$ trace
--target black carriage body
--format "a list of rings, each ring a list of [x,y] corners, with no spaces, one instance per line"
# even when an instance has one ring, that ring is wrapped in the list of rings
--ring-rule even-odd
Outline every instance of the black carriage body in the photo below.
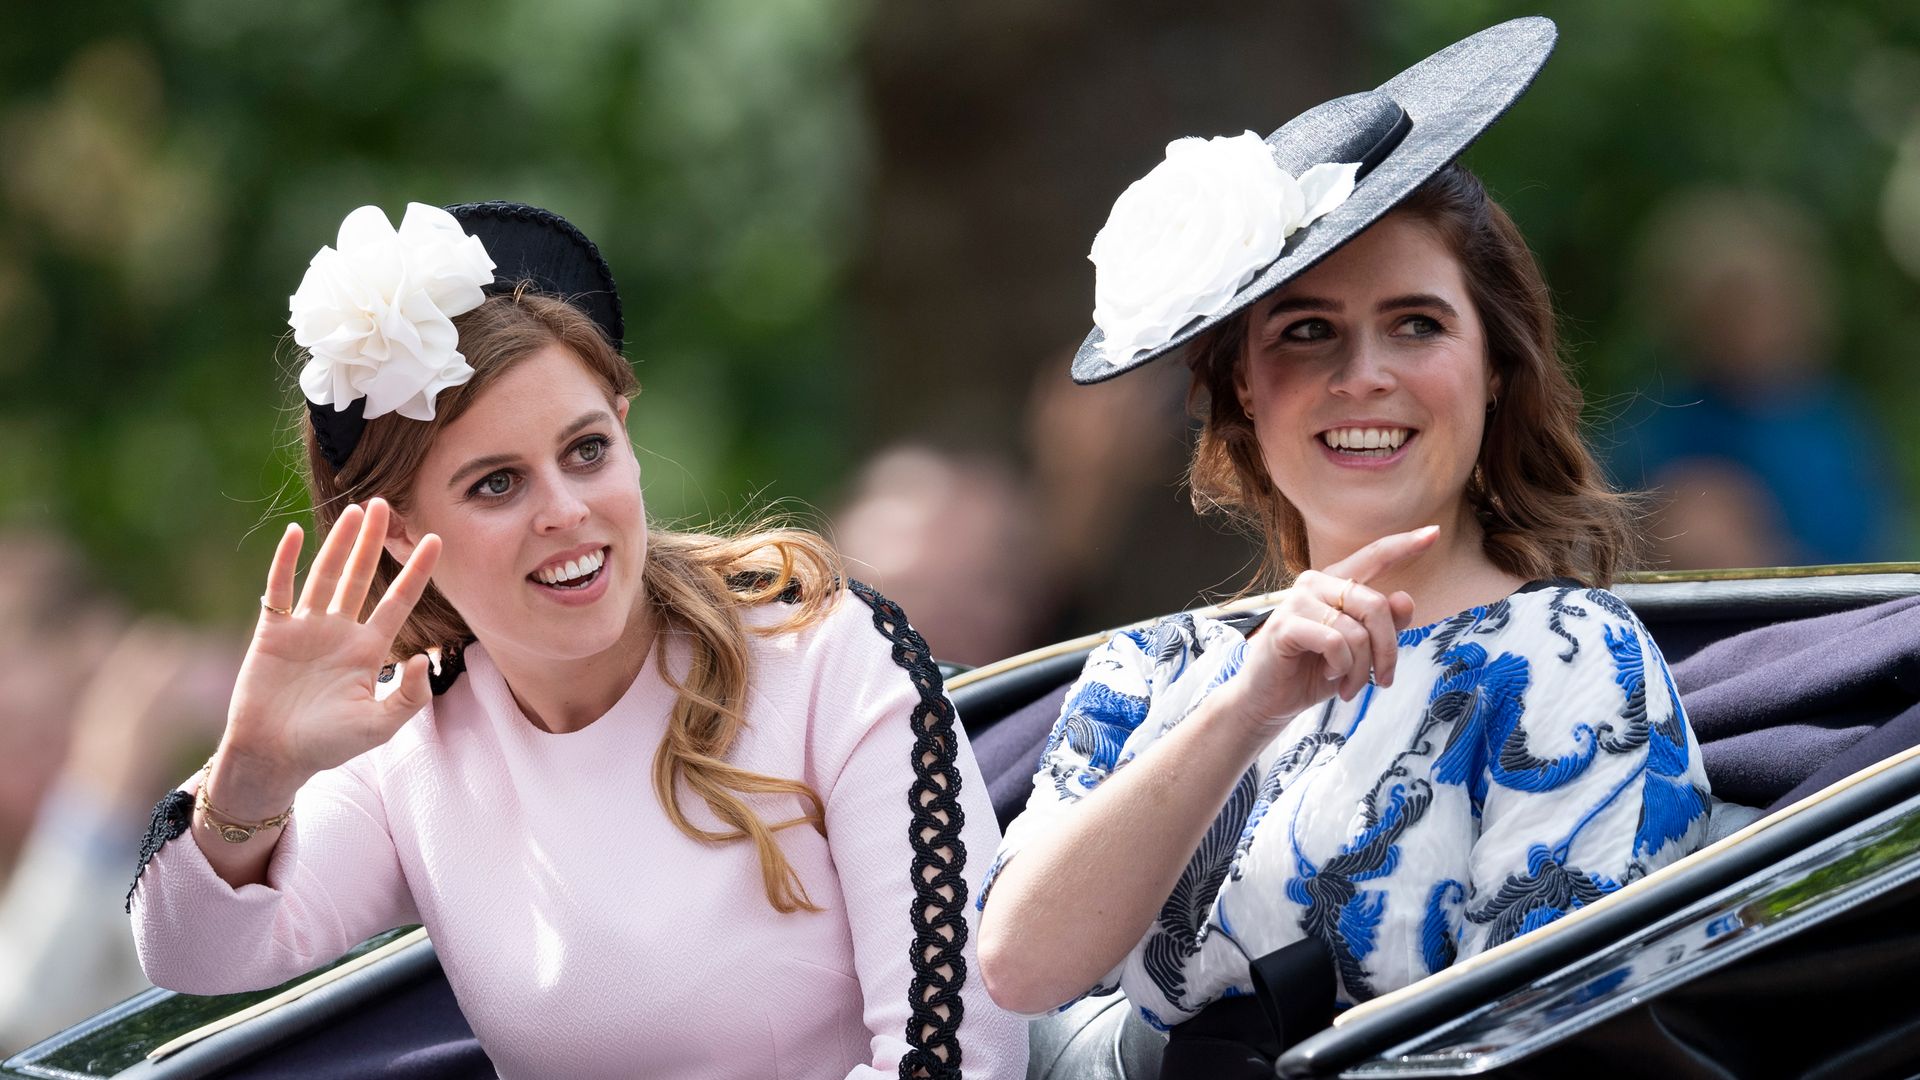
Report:
[[[1920,967],[1920,748],[1907,748],[1556,924],[1356,1009],[1283,1055],[1280,1076],[1378,1078],[1481,1075],[1512,1077],[1902,1077],[1920,1075],[1920,1010],[1908,985]],[[69,1080],[359,1076],[486,1077],[493,1074],[460,1014],[424,932],[399,930],[375,939],[327,969],[271,991],[209,999],[152,989],[0,1063],[0,1079]],[[1746,630],[1920,595],[1920,565],[1899,565],[1644,576],[1618,588],[1673,661]],[[1160,1042],[1117,994],[1087,1001],[1034,1029],[1033,1077],[1155,1077]],[[949,691],[974,741],[1010,715],[1057,700],[1103,635],[1095,635],[953,676]],[[1251,600],[1216,614],[1254,613],[1262,606]]]

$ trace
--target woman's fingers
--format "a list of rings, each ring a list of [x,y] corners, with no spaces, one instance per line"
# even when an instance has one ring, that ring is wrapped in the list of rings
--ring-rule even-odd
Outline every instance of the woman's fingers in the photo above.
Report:
[[[303,543],[303,532],[299,524],[290,522],[276,547],[270,566],[265,589],[262,594],[262,618],[267,616],[269,607],[285,612],[290,611],[294,603],[298,557]]]
[[[441,540],[435,533],[424,536],[377,604],[366,624],[390,645],[397,636],[407,617],[424,593],[441,549]]]
[[[301,595],[298,610],[302,613],[326,610],[334,598],[340,578],[364,512],[358,505],[349,505],[341,514],[325,539],[309,571],[307,582]]]
[[[339,584],[328,609],[329,613],[343,613],[357,619],[364,608],[367,594],[383,553],[390,515],[390,509],[385,499],[373,498],[368,503]]]
[[[1328,623],[1333,612],[1340,616],[1334,625],[1350,636],[1358,670],[1347,674],[1341,686],[1341,697],[1349,698],[1363,687],[1369,674],[1383,687],[1391,684],[1397,663],[1398,629],[1395,612],[1385,596],[1357,581],[1310,570],[1302,573],[1296,581],[1297,610],[1308,617]]]
[[[392,732],[427,704],[431,698],[428,657],[424,654],[419,654],[402,663],[393,676],[399,686],[381,702],[385,731]]]
[[[1374,681],[1383,687],[1391,685],[1396,667],[1399,629],[1388,599],[1369,587],[1355,583],[1348,588],[1342,610],[1347,617],[1360,625],[1368,635]]]
[[[1336,691],[1343,700],[1350,700],[1365,687],[1374,663],[1374,650],[1372,640],[1365,628],[1353,616],[1327,605],[1317,621],[1340,635],[1346,646],[1346,654],[1350,659],[1347,665],[1337,672],[1329,671],[1329,678],[1337,678],[1338,683]]]
[[[1403,591],[1397,591],[1388,597],[1389,604],[1396,630],[1406,630],[1412,623],[1414,602],[1410,595]]]
[[[1355,665],[1355,657],[1346,635],[1329,625],[1299,614],[1291,613],[1283,617],[1275,639],[1283,654],[1306,658],[1317,657],[1320,663],[1312,665],[1323,672],[1325,681],[1345,680]]]
[[[1377,659],[1371,637],[1363,626],[1356,620],[1343,614],[1333,621],[1333,628],[1345,638],[1354,661],[1351,668],[1343,675],[1337,691],[1343,700],[1351,700],[1364,690],[1371,676]]]
[[[1325,569],[1325,575],[1365,583],[1406,559],[1428,548],[1438,535],[1438,526],[1429,525],[1422,528],[1381,537]]]
[[[1334,609],[1364,634],[1367,642],[1353,646],[1358,670],[1345,672],[1340,695],[1349,699],[1362,687],[1369,672],[1380,687],[1391,685],[1397,665],[1398,632],[1411,623],[1413,601],[1402,591],[1387,597],[1368,587],[1366,582],[1430,547],[1438,535],[1438,526],[1429,526],[1381,537],[1321,571],[1304,571],[1296,581],[1296,588]]]

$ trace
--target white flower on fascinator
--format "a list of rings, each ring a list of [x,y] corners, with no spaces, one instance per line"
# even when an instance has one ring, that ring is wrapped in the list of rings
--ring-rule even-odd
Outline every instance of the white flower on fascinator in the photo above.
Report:
[[[393,412],[421,421],[434,418],[434,398],[441,390],[467,382],[474,373],[459,350],[452,318],[478,307],[484,301],[483,287],[492,282],[495,264],[478,238],[467,235],[453,216],[437,207],[411,202],[397,232],[380,208],[364,205],[342,222],[335,247],[324,247],[316,254],[290,304],[295,339],[311,356],[299,377],[304,394],[313,404],[344,410],[356,399],[366,397],[364,416],[369,419]]]
[[[1287,238],[1340,205],[1353,190],[1358,163],[1318,164],[1296,178],[1278,165],[1265,141],[1251,131],[1233,137],[1182,138],[1167,145],[1165,160],[1121,194],[1088,255],[1096,268],[1094,321],[1104,334],[1104,350],[1111,363],[1122,364],[1141,351],[1162,347],[1192,321],[1212,315],[1283,252]]]

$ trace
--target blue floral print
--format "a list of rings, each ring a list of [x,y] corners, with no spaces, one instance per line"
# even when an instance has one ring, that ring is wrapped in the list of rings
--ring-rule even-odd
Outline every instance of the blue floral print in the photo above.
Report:
[[[1331,701],[1295,716],[1237,784],[1141,942],[1093,992],[1118,986],[1157,1027],[1178,1023],[1220,997],[1251,992],[1247,960],[1312,935],[1326,944],[1336,963],[1342,1001],[1349,1004],[1397,988],[1553,921],[1699,846],[1710,802],[1698,748],[1662,658],[1629,608],[1612,593],[1565,583],[1538,583],[1502,600],[1399,634],[1398,674],[1392,687],[1369,686],[1352,702]],[[1225,623],[1184,614],[1113,638],[1091,656],[1046,745],[1027,810],[1010,827],[980,896],[985,905],[994,875],[1029,839],[1060,824],[1087,793],[1143,754],[1240,670],[1246,639]]]

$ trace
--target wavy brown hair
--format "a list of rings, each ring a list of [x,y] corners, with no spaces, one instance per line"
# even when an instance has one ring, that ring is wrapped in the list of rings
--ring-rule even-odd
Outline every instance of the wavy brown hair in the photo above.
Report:
[[[1412,193],[1393,211],[1420,219],[1440,236],[1461,264],[1471,299],[1483,325],[1489,362],[1500,387],[1465,494],[1484,534],[1484,552],[1496,567],[1526,580],[1565,576],[1595,587],[1606,587],[1637,554],[1633,500],[1609,487],[1581,433],[1583,398],[1562,357],[1551,296],[1536,260],[1512,220],[1468,169],[1450,164]],[[1263,538],[1266,551],[1257,584],[1278,588],[1309,565],[1304,519],[1268,476],[1253,427],[1240,405],[1233,380],[1246,352],[1248,316],[1244,311],[1195,344],[1188,409],[1202,424],[1188,476],[1196,511],[1223,515]]]
[[[836,600],[842,574],[838,556],[819,536],[797,529],[763,528],[729,536],[650,529],[642,581],[645,599],[661,630],[687,640],[693,657],[684,681],[661,669],[677,696],[653,768],[654,787],[670,819],[685,835],[714,844],[750,839],[758,850],[768,901],[781,913],[817,909],[776,841],[776,831],[805,823],[824,835],[824,808],[819,794],[802,781],[762,775],[735,766],[726,759],[745,724],[743,704],[749,675],[749,649],[742,608],[798,595],[791,616],[756,632],[776,634],[821,619]],[[633,398],[639,389],[630,367],[588,316],[568,303],[524,289],[488,298],[480,307],[455,319],[460,349],[475,372],[469,382],[439,394],[434,420],[421,422],[390,414],[369,420],[352,454],[337,473],[322,455],[304,408],[300,422],[307,454],[306,472],[321,536],[331,530],[345,506],[380,495],[404,515],[409,491],[437,433],[460,417],[503,373],[540,350],[557,343],[569,349],[612,397]],[[395,659],[432,649],[455,654],[475,637],[460,615],[431,583],[395,641]],[[768,825],[748,802],[749,797],[796,798],[805,811],[798,817]],[[698,795],[727,828],[706,830],[687,818],[677,796],[682,786]],[[401,567],[390,555],[382,554],[372,596],[383,595]]]

